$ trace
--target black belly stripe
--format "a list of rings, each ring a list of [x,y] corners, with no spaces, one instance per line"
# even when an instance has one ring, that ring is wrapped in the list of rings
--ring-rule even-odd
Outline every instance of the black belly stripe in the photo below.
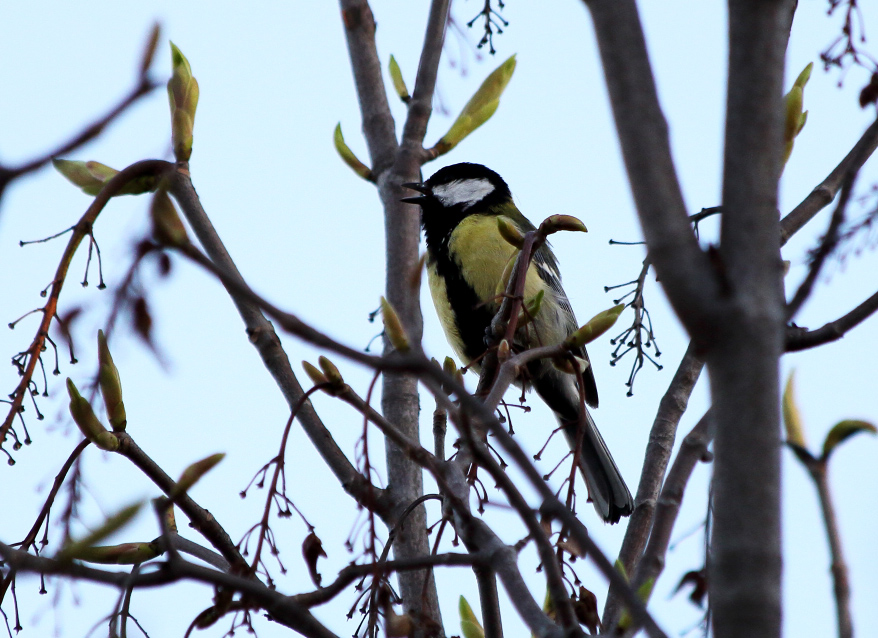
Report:
[[[467,358],[466,364],[480,357],[486,350],[485,337],[486,331],[494,315],[494,311],[478,297],[472,286],[465,280],[457,264],[453,263],[446,250],[430,250],[430,257],[438,274],[445,284],[447,298],[453,312],[455,323],[464,346],[464,353]]]

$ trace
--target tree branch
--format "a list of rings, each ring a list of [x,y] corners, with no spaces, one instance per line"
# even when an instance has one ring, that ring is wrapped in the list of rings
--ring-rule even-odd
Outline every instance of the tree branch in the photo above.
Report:
[[[262,313],[258,305],[240,292],[249,289],[201,205],[189,176],[188,167],[179,166],[170,183],[170,191],[181,207],[185,216],[211,260],[226,276],[221,279],[244,322],[251,341],[292,409],[300,403],[304,396],[304,391],[292,369],[288,358],[272,325]],[[345,456],[317,414],[310,401],[304,401],[297,411],[297,418],[304,431],[345,491],[361,503],[381,494],[382,490],[370,485]],[[376,512],[381,516],[389,515],[389,510],[379,508]]]
[[[791,352],[803,350],[819,346],[840,339],[848,332],[873,314],[878,310],[878,291],[845,315],[834,321],[826,324],[819,329],[809,330],[794,327],[787,329],[786,351]]]
[[[629,520],[618,558],[628,574],[633,574],[639,567],[643,550],[654,531],[656,503],[673,449],[678,424],[687,407],[689,398],[703,367],[703,362],[695,353],[695,345],[691,342],[666,392],[662,398],[649,436],[640,481],[635,500],[635,508]],[[607,596],[602,622],[605,628],[615,627],[621,615],[622,608],[617,589],[611,586]]]
[[[839,638],[851,638],[853,634],[853,624],[851,615],[850,602],[851,593],[847,567],[843,551],[838,523],[828,481],[826,459],[816,460],[808,462],[806,466],[813,480],[818,493],[831,556],[831,570],[833,578],[835,603],[836,601],[838,634]]]
[[[34,556],[20,550],[16,550],[0,542],[0,556],[13,572],[28,572],[46,575],[61,575],[97,583],[112,585],[119,588],[134,587],[155,587],[183,580],[193,580],[238,591],[267,611],[274,621],[289,627],[310,638],[338,638],[312,616],[308,610],[291,597],[283,595],[257,581],[193,564],[181,559],[165,563],[156,571],[134,575],[127,572],[100,570],[74,562],[63,562],[52,559]]]
[[[663,571],[672,533],[681,505],[685,489],[693,470],[699,461],[705,462],[711,458],[708,448],[713,438],[710,410],[708,411],[684,438],[679,451],[669,471],[656,507],[654,520],[648,544],[632,578],[632,586],[636,591],[645,583],[650,581],[655,582]],[[631,634],[635,633],[635,627],[631,627]]]
[[[845,157],[830,173],[803,201],[781,220],[781,245],[783,245],[810,220],[833,200],[841,188],[847,174],[852,173],[856,174],[878,147],[878,119],[868,127],[859,140]]]
[[[781,107],[785,53],[795,0],[729,0],[729,56],[720,247],[714,255],[725,293],[714,300],[715,323],[709,327],[711,347],[706,354],[716,427],[714,478],[714,518],[708,567],[713,630],[718,638],[744,635],[767,638],[781,635],[781,614],[780,437],[779,357],[782,353],[785,320],[777,200],[783,142],[783,113]]]
[[[853,167],[843,176],[841,193],[830,221],[828,228],[819,245],[812,257],[808,273],[796,291],[792,299],[787,306],[787,320],[792,319],[812,292],[815,283],[827,258],[831,255],[838,243],[840,229],[845,219],[846,208],[852,193],[857,171]],[[857,164],[856,160],[853,165]]]
[[[614,117],[629,180],[651,260],[673,307],[690,334],[696,337],[705,329],[705,310],[720,291],[706,255],[702,252],[692,231],[672,158],[667,124],[660,106],[635,0],[584,0],[592,16]]]

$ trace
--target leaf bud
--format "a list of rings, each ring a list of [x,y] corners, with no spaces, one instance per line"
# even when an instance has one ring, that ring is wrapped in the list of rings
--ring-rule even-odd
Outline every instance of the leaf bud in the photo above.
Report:
[[[619,304],[611,308],[601,312],[594,316],[591,320],[568,337],[564,342],[564,346],[569,349],[579,348],[595,340],[612,327],[625,307],[625,304]]]
[[[410,348],[410,344],[408,337],[401,321],[396,311],[387,299],[383,295],[380,299],[382,314],[385,326],[385,333],[389,341],[394,348],[401,352],[407,352]]]
[[[216,453],[193,463],[186,468],[181,475],[177,483],[171,491],[169,497],[174,499],[188,492],[190,488],[225,457],[225,453]]]
[[[501,215],[497,217],[498,230],[501,236],[510,244],[520,250],[524,244],[524,236],[519,229],[510,218]]]
[[[391,53],[389,64],[389,70],[394,88],[397,94],[404,103],[408,103],[411,98],[402,75],[401,70],[394,56]]]
[[[330,382],[325,375],[316,367],[308,361],[302,361],[302,365],[305,372],[310,379],[315,385],[327,384]]]
[[[66,381],[68,393],[70,397],[69,410],[73,419],[85,438],[94,443],[98,443],[98,437],[102,434],[109,434],[108,430],[102,424],[95,414],[88,400],[81,396],[72,380],[68,377]],[[118,449],[118,440],[116,446]]]
[[[583,222],[574,216],[559,214],[557,215],[551,215],[542,222],[541,227],[545,234],[552,234],[561,231],[588,232],[586,227]]]
[[[190,244],[186,229],[174,205],[166,191],[162,189],[155,193],[150,210],[152,222],[152,231],[153,237],[160,245],[171,247],[181,247]]]
[[[373,181],[371,169],[358,159],[351,149],[347,145],[343,136],[340,123],[335,127],[333,139],[336,150],[344,163],[350,167],[359,177],[369,181]]]
[[[108,347],[105,335],[101,329],[98,334],[99,372],[99,382],[109,421],[114,431],[119,432],[124,431],[127,423],[125,408],[123,401],[120,377]]]
[[[318,362],[323,372],[330,383],[335,386],[343,386],[345,383],[341,374],[337,367],[325,356],[320,356]]]

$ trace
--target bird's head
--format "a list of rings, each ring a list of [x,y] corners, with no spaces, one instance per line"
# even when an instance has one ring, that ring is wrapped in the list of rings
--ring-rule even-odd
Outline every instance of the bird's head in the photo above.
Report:
[[[449,221],[453,219],[457,221],[471,214],[491,214],[500,206],[511,201],[511,195],[507,184],[497,173],[480,164],[468,163],[459,163],[440,169],[424,182],[402,184],[406,188],[418,191],[420,195],[403,198],[404,202],[419,204],[422,208],[424,217],[423,222],[427,225],[432,217],[442,217]]]

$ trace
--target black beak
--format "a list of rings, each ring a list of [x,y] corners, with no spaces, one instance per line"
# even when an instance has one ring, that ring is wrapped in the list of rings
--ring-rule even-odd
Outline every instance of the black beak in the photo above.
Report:
[[[403,183],[402,187],[417,191],[423,194],[420,195],[402,198],[401,201],[403,202],[415,204],[420,204],[427,199],[431,192],[430,188],[424,183]]]

